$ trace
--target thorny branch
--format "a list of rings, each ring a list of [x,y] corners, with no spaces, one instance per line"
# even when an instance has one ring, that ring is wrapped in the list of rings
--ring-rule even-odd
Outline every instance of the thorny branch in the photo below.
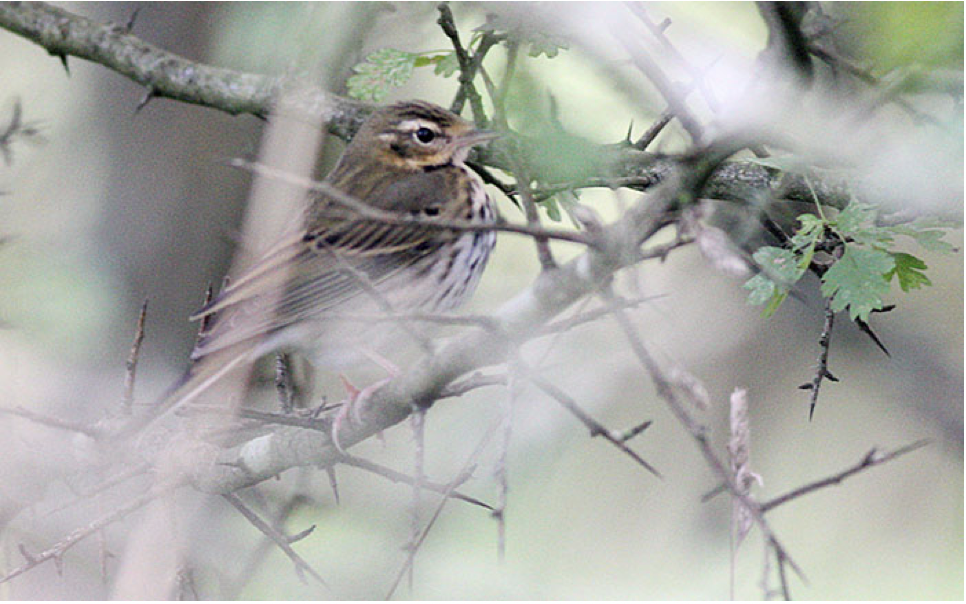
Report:
[[[86,526],[76,529],[48,549],[38,554],[30,554],[21,546],[21,552],[27,560],[24,564],[8,572],[0,578],[0,585],[24,573],[45,562],[52,560],[58,562],[62,558],[63,554],[86,538],[119,521],[134,512],[140,509],[158,497],[172,490],[176,485],[158,486],[95,520]]]
[[[576,260],[558,268],[550,257],[541,256],[545,269],[538,282],[485,321],[466,321],[482,328],[454,341],[443,352],[428,355],[426,366],[392,381],[372,397],[361,412],[361,425],[350,429],[345,441],[351,445],[401,421],[412,412],[411,400],[427,407],[435,401],[479,387],[507,383],[507,376],[474,376],[454,381],[475,368],[504,361],[511,346],[539,333],[551,319],[579,299],[600,290],[634,352],[673,414],[695,441],[708,464],[759,525],[777,561],[783,595],[789,596],[785,565],[802,574],[763,517],[775,507],[924,446],[922,441],[891,452],[870,451],[858,464],[835,475],[801,487],[765,503],[757,503],[737,487],[731,473],[713,450],[706,429],[684,406],[681,393],[651,356],[606,284],[618,269],[648,257],[659,257],[687,242],[681,240],[647,256],[638,248],[672,220],[675,207],[709,190],[739,197],[748,192],[750,179],[734,178],[744,170],[754,173],[760,187],[770,189],[775,181],[766,169],[733,164],[715,172],[720,163],[743,145],[715,144],[687,158],[670,158],[610,149],[613,165],[622,167],[615,176],[562,185],[562,191],[580,186],[630,186],[654,191],[601,236],[542,228],[536,224],[480,226],[460,222],[419,221],[437,228],[471,230],[492,229],[526,235],[545,245],[551,239],[584,244],[588,249]],[[149,97],[166,97],[237,113],[265,116],[274,109],[288,83],[279,78],[239,73],[195,64],[144,43],[123,27],[99,24],[44,4],[0,3],[0,25],[43,46],[56,57],[74,56],[98,62],[147,87]],[[320,578],[288,545],[292,541],[258,518],[234,495],[237,489],[260,482],[291,467],[343,463],[444,494],[435,513],[419,537],[398,577],[402,578],[447,500],[456,497],[488,508],[487,504],[455,492],[471,473],[472,466],[496,428],[492,428],[467,461],[460,475],[447,485],[429,483],[338,453],[327,440],[308,432],[328,423],[315,417],[300,418],[290,413],[273,414],[244,410],[242,418],[288,426],[239,446],[204,450],[213,463],[180,466],[182,473],[200,490],[220,494],[288,554],[298,568]],[[622,38],[633,59],[669,102],[669,111],[638,144],[643,150],[672,115],[679,119],[697,145],[703,138],[702,127],[687,109],[684,96],[630,38]],[[446,3],[439,5],[439,23],[452,42],[460,65],[460,89],[454,107],[468,99],[479,122],[483,119],[482,102],[472,83],[486,53],[499,40],[485,33],[473,55],[462,45]],[[56,560],[79,541],[140,508],[180,483],[157,487],[74,532],[38,556],[25,553],[27,562],[0,579],[5,582],[48,560]],[[370,107],[311,88],[297,97],[298,110],[321,113],[329,130],[344,138],[349,137],[368,112]],[[576,415],[593,433],[602,435],[650,471],[657,472],[623,444],[632,434],[616,436],[581,411],[565,393],[538,377],[527,378]],[[316,182],[297,182],[308,190],[322,191],[363,217],[391,224],[413,224],[417,220],[385,214]],[[824,204],[841,208],[851,195],[842,183],[829,182],[818,188]],[[143,312],[128,366],[124,402],[129,407],[143,326]],[[100,432],[15,410],[16,415],[97,437]],[[550,189],[530,191],[525,182],[518,192],[525,198],[549,194]],[[827,348],[825,344],[817,380],[827,376]],[[268,168],[244,162],[243,166],[268,175]],[[812,409],[820,384],[814,383]],[[264,457],[266,450],[278,454],[277,458]],[[828,315],[824,335],[832,328]],[[792,199],[794,185],[784,191]],[[270,174],[278,178],[294,178],[283,174]],[[494,161],[494,154],[479,156]]]
[[[826,487],[840,484],[843,481],[863,471],[888,462],[931,444],[926,440],[920,440],[895,450],[889,451],[881,451],[876,448],[871,449],[858,463],[836,474],[810,483],[797,488],[787,493],[760,504],[761,512],[765,513],[779,506]]]
[[[831,307],[831,299],[826,299],[824,313],[824,326],[819,340],[820,350],[816,371],[812,381],[799,387],[801,389],[806,389],[811,391],[810,397],[809,418],[811,420],[813,416],[819,393],[819,390],[824,379],[828,379],[836,383],[838,380],[828,369],[828,360],[832,330],[834,322],[834,313]]]
[[[245,505],[235,493],[227,493],[222,496],[228,502],[257,529],[276,544],[294,564],[300,578],[304,581],[303,573],[307,573],[323,585],[327,585],[323,578],[291,547],[291,543],[307,536],[312,529],[302,532],[294,538],[286,536],[267,523]]]

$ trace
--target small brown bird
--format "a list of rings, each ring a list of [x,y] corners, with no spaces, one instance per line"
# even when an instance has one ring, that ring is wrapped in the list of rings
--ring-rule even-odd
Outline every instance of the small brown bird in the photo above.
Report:
[[[324,183],[345,195],[313,193],[302,223],[243,274],[235,276],[226,290],[192,317],[213,319],[190,356],[195,364],[154,410],[153,415],[191,400],[237,365],[279,349],[297,349],[315,364],[332,367],[358,358],[358,348],[378,353],[389,332],[400,333],[391,323],[363,323],[338,319],[339,313],[438,312],[456,308],[473,293],[495,243],[494,230],[465,231],[428,226],[432,221],[458,221],[487,225],[496,221],[495,209],[480,180],[464,163],[472,146],[491,140],[495,134],[478,130],[457,115],[430,102],[401,102],[376,110],[361,127]],[[382,220],[353,206],[361,203],[394,220]]]

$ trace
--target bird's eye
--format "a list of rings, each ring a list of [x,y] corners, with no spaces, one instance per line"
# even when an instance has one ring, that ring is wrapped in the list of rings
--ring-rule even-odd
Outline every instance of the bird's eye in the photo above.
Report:
[[[433,141],[436,137],[436,133],[430,129],[425,127],[421,127],[416,130],[414,134],[416,138],[419,142],[423,144],[427,144]]]

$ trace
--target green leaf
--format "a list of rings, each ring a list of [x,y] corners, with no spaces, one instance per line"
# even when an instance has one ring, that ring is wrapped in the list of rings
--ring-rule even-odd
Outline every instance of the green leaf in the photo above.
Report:
[[[955,250],[952,245],[941,239],[946,235],[943,231],[931,228],[922,228],[917,222],[905,225],[897,225],[887,228],[893,233],[910,237],[914,239],[920,246],[927,250],[943,253],[950,253]]]
[[[874,220],[878,211],[874,206],[853,200],[844,210],[840,212],[833,222],[837,229],[844,233],[851,233],[860,229],[864,225],[871,224]]]
[[[414,67],[419,55],[390,48],[384,48],[369,54],[364,62],[355,65],[353,69],[356,73],[348,79],[347,84],[348,92],[351,97],[363,100],[380,101],[386,97],[391,87],[404,85],[410,78]]]
[[[799,215],[798,219],[802,225],[791,240],[791,245],[794,250],[801,250],[815,245],[820,238],[824,235],[825,223],[821,218],[809,213]]]
[[[798,281],[804,273],[804,269],[800,267],[799,258],[791,251],[781,248],[770,246],[763,246],[753,254],[753,258],[768,278],[784,286],[791,285]]]
[[[766,304],[765,308],[761,311],[761,316],[765,318],[772,316],[784,300],[788,296],[788,292],[776,285],[774,281],[762,274],[757,274],[748,280],[742,287],[749,290],[748,304],[757,305]]]
[[[888,229],[872,226],[855,230],[848,234],[853,241],[855,243],[872,247],[883,248],[889,247],[894,241],[893,234]]]
[[[772,296],[776,289],[775,283],[764,275],[759,273],[747,280],[743,285],[744,289],[750,290],[748,299],[748,303],[752,305],[761,305],[768,301]]]
[[[789,287],[797,281],[804,273],[801,259],[792,252],[779,247],[765,246],[755,251],[753,258],[764,273],[753,277],[746,282],[743,287],[750,290],[749,299],[750,304],[766,304],[762,312],[763,317],[768,318],[774,314],[788,295]]]
[[[455,52],[450,52],[450,53],[436,57],[437,61],[434,70],[434,74],[449,78],[457,72],[459,68],[459,62]]]
[[[561,50],[565,50],[569,48],[568,40],[560,36],[548,34],[534,30],[521,20],[503,15],[488,14],[484,24],[473,30],[477,32],[488,32],[494,34],[504,34],[510,39],[529,46],[528,55],[532,57],[538,57],[543,54],[549,58],[555,58]]]
[[[831,298],[831,309],[836,312],[848,308],[851,319],[860,318],[866,321],[871,311],[883,307],[882,297],[889,292],[889,279],[884,276],[895,268],[895,261],[889,253],[873,249],[866,249],[848,246],[843,256],[824,274],[821,290],[824,296]]]
[[[926,286],[932,285],[930,281],[923,271],[927,269],[927,265],[920,259],[907,253],[898,252],[892,254],[896,266],[886,274],[886,279],[891,281],[894,275],[898,280],[899,285],[902,290],[906,292]]]
[[[561,219],[561,212],[558,204],[556,198],[552,197],[547,199],[541,204],[544,208],[550,220],[554,222],[559,222]]]
[[[530,46],[528,53],[530,57],[538,57],[542,54],[549,58],[553,58],[557,56],[561,50],[567,50],[569,46],[566,40],[558,36],[549,35],[538,32],[531,33],[529,42]]]

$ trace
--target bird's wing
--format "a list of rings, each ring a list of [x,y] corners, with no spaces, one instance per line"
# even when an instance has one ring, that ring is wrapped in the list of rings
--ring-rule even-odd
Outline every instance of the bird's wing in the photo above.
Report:
[[[193,359],[278,331],[309,317],[316,317],[350,299],[375,286],[439,248],[448,236],[436,229],[421,225],[393,225],[362,217],[329,201],[327,210],[318,204],[308,220],[314,227],[287,236],[226,288],[217,298],[196,313],[192,318],[197,319],[218,313],[207,333],[200,338],[192,354]],[[442,180],[453,176],[436,172],[417,175],[396,183],[384,192],[378,206],[401,209],[403,215],[431,206],[446,207],[446,188]]]

